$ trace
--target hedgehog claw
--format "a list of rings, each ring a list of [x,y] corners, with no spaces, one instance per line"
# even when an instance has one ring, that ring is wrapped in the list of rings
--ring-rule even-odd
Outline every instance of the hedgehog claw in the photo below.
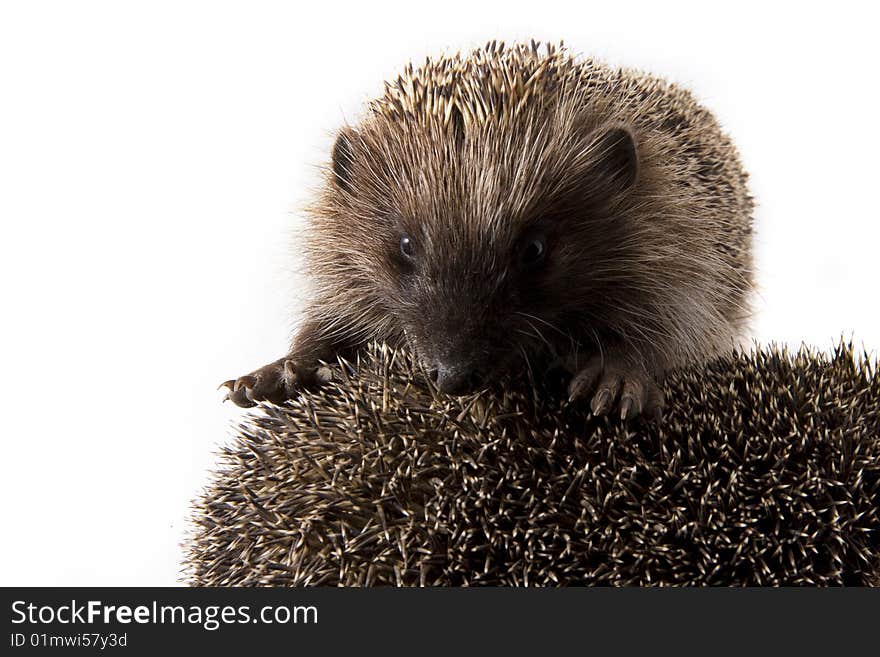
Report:
[[[569,402],[573,401],[577,398],[592,393],[590,408],[593,415],[597,417],[609,414],[616,405],[621,421],[627,422],[641,415],[648,418],[657,418],[662,414],[663,398],[662,393],[651,376],[642,368],[630,365],[623,361],[611,361],[609,365],[599,358],[595,358],[574,376],[569,386]]]
[[[255,406],[257,403],[248,397],[246,388],[241,388],[238,390],[229,392],[223,401],[229,400],[241,407],[248,408]]]
[[[229,389],[226,398],[241,407],[254,407],[258,401],[266,401],[281,403],[291,397],[299,389],[305,386],[310,379],[306,379],[303,375],[309,370],[304,370],[292,359],[285,357],[269,364],[249,374],[223,383],[220,387],[225,387]]]
[[[233,389],[234,392],[237,392],[243,388],[254,388],[257,383],[257,379],[252,375],[247,375],[241,377],[235,381]]]
[[[599,362],[595,361],[577,373],[573,378],[568,387],[569,398],[569,402],[573,402],[587,391],[593,388],[601,373],[601,366]]]
[[[632,418],[636,413],[636,411],[632,397],[627,395],[622,397],[619,405],[620,409],[620,417],[622,421],[626,421]]]
[[[611,392],[607,389],[601,389],[594,397],[591,404],[592,413],[596,416],[601,416],[607,414],[611,407]]]

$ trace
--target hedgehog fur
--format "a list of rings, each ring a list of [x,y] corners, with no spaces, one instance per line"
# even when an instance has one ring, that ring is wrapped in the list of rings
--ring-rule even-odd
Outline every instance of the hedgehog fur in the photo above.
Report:
[[[333,368],[333,380],[319,392],[305,392],[283,405],[263,404],[241,423],[210,484],[194,505],[194,530],[186,547],[185,570],[190,584],[215,586],[398,585],[880,585],[880,384],[876,361],[842,343],[830,357],[804,348],[796,354],[774,347],[722,357],[700,367],[673,373],[665,383],[669,406],[664,421],[627,423],[592,416],[581,405],[565,403],[553,378],[537,385],[525,378],[461,398],[439,394],[409,353],[373,344],[354,365],[343,361]]]

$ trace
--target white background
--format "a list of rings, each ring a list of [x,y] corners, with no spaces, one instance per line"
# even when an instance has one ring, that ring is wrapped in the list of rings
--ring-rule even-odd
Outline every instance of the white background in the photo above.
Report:
[[[660,73],[694,89],[739,143],[757,201],[759,289],[754,334],[759,340],[830,347],[841,332],[880,349],[877,291],[880,224],[877,207],[878,95],[877,15],[868,15],[872,3],[777,3],[495,2],[360,3],[172,2],[45,2],[32,0],[0,4],[0,265],[3,317],[0,330],[3,533],[0,584],[168,585],[176,583],[189,501],[198,493],[240,410],[221,403],[217,385],[283,354],[297,308],[296,235],[298,212],[327,156],[331,133],[409,60],[481,44],[490,38],[564,40],[575,51]]]

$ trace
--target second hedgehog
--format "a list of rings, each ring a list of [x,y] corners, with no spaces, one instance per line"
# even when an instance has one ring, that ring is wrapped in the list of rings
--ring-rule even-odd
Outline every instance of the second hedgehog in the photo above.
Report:
[[[358,125],[342,128],[336,140],[322,193],[311,208],[306,257],[315,292],[288,355],[227,384],[230,400],[244,407],[261,400],[284,401],[301,387],[319,384],[319,361],[353,353],[373,338],[412,348],[440,391],[459,395],[494,381],[513,368],[541,371],[553,364],[570,372],[570,398],[588,398],[594,414],[616,413],[625,419],[662,409],[661,377],[671,368],[701,362],[736,343],[743,328],[751,285],[751,201],[737,153],[710,113],[685,90],[651,76],[576,59],[563,48],[490,45],[473,53],[429,60],[419,69],[410,67],[373,102]]]

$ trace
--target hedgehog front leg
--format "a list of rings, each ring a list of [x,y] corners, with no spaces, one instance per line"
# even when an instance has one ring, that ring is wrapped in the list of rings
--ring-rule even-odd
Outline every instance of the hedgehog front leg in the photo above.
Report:
[[[242,407],[254,407],[258,401],[267,401],[281,403],[293,397],[299,390],[316,387],[327,381],[319,366],[319,361],[332,359],[343,347],[337,342],[329,338],[321,323],[314,321],[307,321],[298,332],[290,352],[285,356],[241,377],[226,381],[220,386],[228,388],[227,399]]]
[[[615,410],[622,420],[627,421],[639,416],[658,418],[662,415],[664,396],[657,379],[640,360],[628,356],[621,350],[612,348],[592,357],[584,367],[577,369],[569,385],[569,401],[589,396],[592,413],[596,416],[606,415]]]

